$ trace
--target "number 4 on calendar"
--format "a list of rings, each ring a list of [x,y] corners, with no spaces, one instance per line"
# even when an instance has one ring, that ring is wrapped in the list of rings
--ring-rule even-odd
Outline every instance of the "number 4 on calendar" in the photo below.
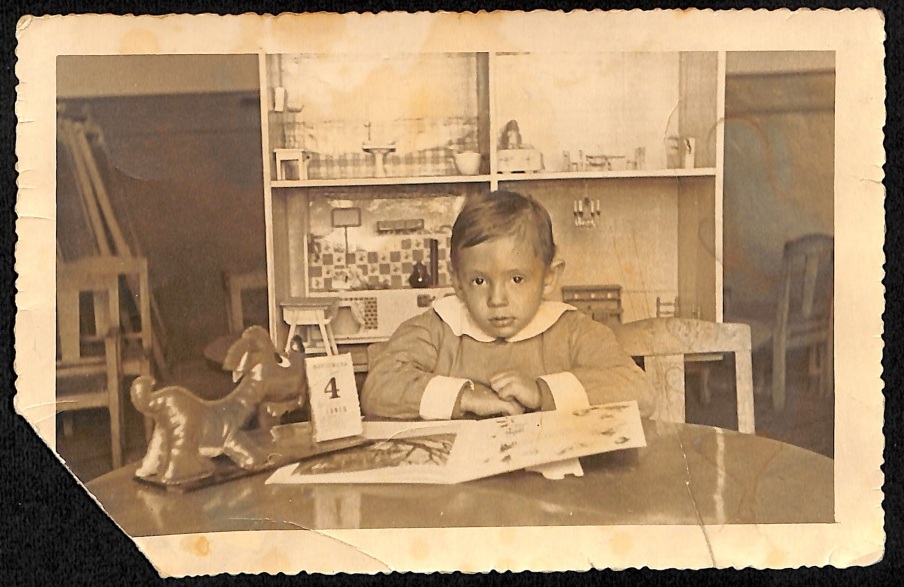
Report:
[[[307,357],[305,361],[307,371],[314,442],[320,442],[359,435],[363,432],[358,392],[350,353],[344,355]]]

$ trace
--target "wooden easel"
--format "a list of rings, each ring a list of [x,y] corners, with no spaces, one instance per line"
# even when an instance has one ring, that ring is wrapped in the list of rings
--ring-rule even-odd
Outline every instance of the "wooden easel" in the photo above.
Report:
[[[90,235],[89,250],[69,251],[57,239],[57,250],[58,262],[67,263],[84,256],[119,257],[143,256],[139,243],[129,218],[125,216],[128,240],[113,209],[108,190],[97,162],[92,144],[102,147],[103,141],[100,131],[85,117],[71,117],[62,109],[58,114],[57,140],[71,167],[85,225]],[[151,360],[158,373],[165,374],[167,370],[165,357],[166,333],[155,298],[150,291],[144,291],[138,278],[129,274],[125,279],[125,285],[131,294],[147,294],[150,304],[150,324],[142,326],[142,330],[149,329],[153,334],[150,341]],[[130,320],[124,315],[122,322],[125,336],[129,335]]]

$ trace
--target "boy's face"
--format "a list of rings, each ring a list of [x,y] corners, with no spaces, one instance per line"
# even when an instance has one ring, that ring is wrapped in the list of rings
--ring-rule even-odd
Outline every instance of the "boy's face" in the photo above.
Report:
[[[513,235],[501,237],[461,250],[452,274],[453,282],[457,295],[465,304],[473,320],[485,333],[498,338],[507,338],[516,334],[526,326],[535,315],[545,295],[551,293],[555,285],[558,266],[551,268],[547,267],[536,251],[531,239]]]

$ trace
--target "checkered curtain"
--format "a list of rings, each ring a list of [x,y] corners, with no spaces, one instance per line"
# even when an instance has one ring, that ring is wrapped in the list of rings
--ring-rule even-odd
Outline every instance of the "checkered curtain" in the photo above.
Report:
[[[477,120],[473,117],[454,117],[434,120],[417,119],[394,121],[391,126],[393,136],[402,137],[395,141],[396,151],[387,155],[383,162],[387,177],[421,177],[453,175],[457,174],[452,155],[457,150],[477,150]],[[345,121],[325,121],[321,123],[305,123],[306,148],[312,153],[308,172],[310,179],[360,179],[374,176],[374,158],[361,149],[364,125]],[[389,134],[383,129],[380,134]]]

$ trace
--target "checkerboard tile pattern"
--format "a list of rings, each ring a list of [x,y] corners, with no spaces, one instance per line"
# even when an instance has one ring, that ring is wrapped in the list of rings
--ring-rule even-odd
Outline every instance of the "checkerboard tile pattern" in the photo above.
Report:
[[[447,287],[452,284],[448,269],[450,237],[444,234],[393,235],[382,239],[383,246],[377,251],[358,250],[353,252],[346,252],[343,246],[337,246],[325,240],[319,242],[309,257],[310,290],[318,292],[333,291],[339,280],[356,280],[366,287],[376,289],[388,287],[394,289],[409,288],[408,280],[418,260],[429,268],[429,239],[434,238],[438,241],[439,287]]]

